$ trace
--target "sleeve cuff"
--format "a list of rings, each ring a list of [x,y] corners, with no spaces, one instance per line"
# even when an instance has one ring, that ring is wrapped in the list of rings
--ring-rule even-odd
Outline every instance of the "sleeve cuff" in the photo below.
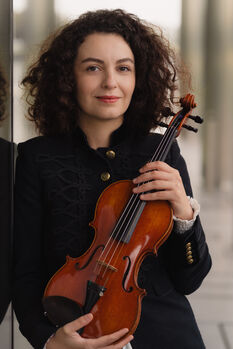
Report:
[[[193,225],[196,219],[196,218],[200,212],[200,206],[198,202],[193,198],[188,196],[189,201],[191,206],[193,210],[193,218],[190,220],[183,220],[178,218],[173,215],[173,219],[175,224],[174,226],[175,230],[176,233],[181,234],[192,228]]]

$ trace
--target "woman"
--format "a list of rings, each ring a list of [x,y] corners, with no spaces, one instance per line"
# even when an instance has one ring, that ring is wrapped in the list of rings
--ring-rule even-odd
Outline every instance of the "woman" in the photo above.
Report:
[[[15,211],[15,289],[14,305],[21,331],[35,348],[59,349],[66,348],[121,348],[131,341],[132,349],[143,348],[179,348],[200,349],[204,346],[190,306],[184,295],[196,290],[210,269],[211,261],[198,214],[198,204],[191,198],[192,192],[185,162],[180,154],[178,144],[174,142],[165,162],[148,162],[162,136],[150,132],[160,119],[163,108],[171,105],[176,87],[176,74],[178,69],[175,65],[174,56],[166,41],[147,24],[121,10],[100,10],[87,13],[62,29],[50,42],[45,44],[39,59],[31,68],[22,83],[29,89],[29,114],[42,136],[30,140],[19,145],[16,176]],[[142,303],[141,319],[134,336],[126,336],[127,329],[95,339],[84,339],[76,331],[92,321],[92,315],[88,314],[58,329],[50,323],[44,315],[41,301],[46,284],[51,277],[65,262],[65,255],[76,257],[85,253],[93,238],[93,230],[87,225],[93,218],[96,201],[103,190],[111,183],[121,179],[132,179],[135,184],[142,183],[132,191],[140,193],[142,200],[169,200],[173,209],[175,224],[168,241],[160,248],[158,257],[150,256],[143,263],[138,276],[138,284],[148,291]],[[186,258],[186,254],[192,254],[192,258]]]

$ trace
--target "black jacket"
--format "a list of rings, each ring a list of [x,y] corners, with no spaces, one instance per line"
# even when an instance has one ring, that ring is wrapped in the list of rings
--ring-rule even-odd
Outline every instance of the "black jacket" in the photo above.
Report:
[[[96,202],[101,192],[111,183],[120,179],[131,179],[137,176],[139,168],[150,159],[161,137],[157,134],[151,134],[145,139],[134,142],[127,140],[127,135],[123,127],[113,133],[110,147],[94,150],[89,147],[85,136],[78,128],[72,136],[48,137],[37,137],[19,145],[16,173],[15,206],[15,239],[14,307],[21,331],[35,348],[41,349],[49,336],[57,330],[44,316],[41,301],[44,289],[49,279],[64,263],[67,254],[74,257],[83,254],[93,239],[93,232],[87,224],[92,220]],[[144,261],[139,274],[139,284],[147,289],[148,294],[143,300],[141,320],[132,343],[133,348],[155,349],[155,344],[157,348],[190,349],[204,348],[195,320],[188,302],[184,295],[196,290],[210,269],[211,261],[199,217],[198,217],[192,229],[181,235],[173,231],[164,245],[160,248],[158,257],[149,257]],[[167,162],[180,171],[187,194],[193,196],[185,162],[181,155],[176,140],[167,157]],[[186,255],[187,245],[190,241],[194,263],[189,264]],[[108,150],[114,150],[115,157],[109,155]],[[106,173],[111,177],[107,179]]]

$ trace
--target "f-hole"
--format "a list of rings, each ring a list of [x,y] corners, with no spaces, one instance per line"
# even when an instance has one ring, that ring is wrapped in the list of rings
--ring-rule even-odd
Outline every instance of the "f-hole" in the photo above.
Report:
[[[128,265],[125,273],[124,274],[122,282],[122,286],[125,292],[129,293],[133,291],[133,287],[132,286],[127,290],[125,287],[125,283],[127,276],[128,276],[131,265],[131,261],[129,256],[125,256],[124,255],[123,260],[127,260],[126,259],[128,260]]]

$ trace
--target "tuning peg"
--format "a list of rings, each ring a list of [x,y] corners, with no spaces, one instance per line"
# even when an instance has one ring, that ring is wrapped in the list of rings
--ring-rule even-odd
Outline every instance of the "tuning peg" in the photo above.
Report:
[[[176,114],[174,113],[173,113],[169,107],[165,107],[161,110],[163,111],[161,112],[164,117],[174,116]]]
[[[203,123],[204,120],[202,120],[204,119],[199,116],[195,116],[189,115],[189,118],[195,121],[195,122],[200,124]]]
[[[198,132],[198,129],[193,127],[189,125],[184,124],[182,127],[188,130],[192,131],[196,133]]]

